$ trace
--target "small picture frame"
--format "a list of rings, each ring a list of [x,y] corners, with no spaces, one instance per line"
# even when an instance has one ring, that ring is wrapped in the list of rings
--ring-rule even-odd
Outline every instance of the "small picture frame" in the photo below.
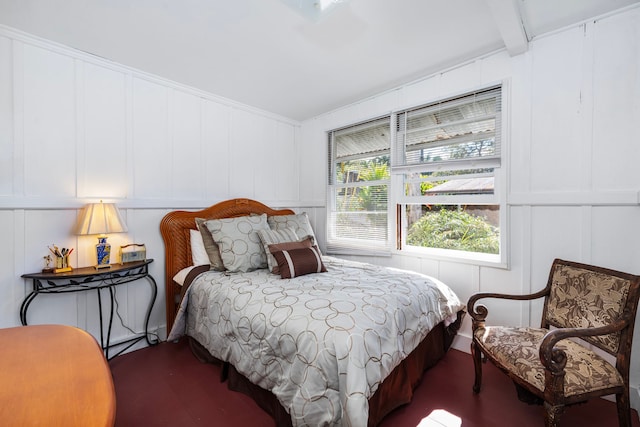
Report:
[[[134,244],[136,243],[120,246],[119,252],[121,264],[132,262],[142,261],[146,260],[146,248],[144,244]]]

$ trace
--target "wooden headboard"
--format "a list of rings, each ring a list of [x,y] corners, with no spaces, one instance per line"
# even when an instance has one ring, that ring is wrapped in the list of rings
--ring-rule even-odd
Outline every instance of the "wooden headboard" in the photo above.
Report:
[[[190,230],[196,230],[195,218],[215,219],[244,216],[252,214],[261,214],[265,213],[269,216],[295,214],[291,209],[274,210],[259,202],[248,199],[232,199],[221,202],[199,211],[173,211],[164,216],[160,224],[160,229],[165,247],[165,286],[166,308],[166,319],[167,335],[173,325],[180,302],[181,287],[172,280],[175,274],[192,264],[190,244]]]

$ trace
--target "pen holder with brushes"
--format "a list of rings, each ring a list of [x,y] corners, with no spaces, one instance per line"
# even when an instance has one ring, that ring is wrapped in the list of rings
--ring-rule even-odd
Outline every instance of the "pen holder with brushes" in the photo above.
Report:
[[[56,266],[54,270],[54,273],[58,273],[72,271],[72,267],[69,264],[69,256],[67,255],[63,255],[55,258]]]
[[[60,251],[57,246],[54,245],[54,249],[50,248],[49,249],[53,255],[53,259],[54,263],[53,273],[59,273],[68,272],[73,270],[69,263],[69,256],[73,250],[64,248]],[[47,268],[49,263],[47,262]]]

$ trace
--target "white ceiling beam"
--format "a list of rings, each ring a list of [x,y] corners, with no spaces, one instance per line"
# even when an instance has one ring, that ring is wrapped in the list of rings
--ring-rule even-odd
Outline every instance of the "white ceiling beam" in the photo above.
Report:
[[[525,29],[523,25],[523,21],[520,10],[517,4],[518,0],[486,0],[505,45],[507,50],[511,56],[514,56],[526,52],[528,48],[528,40]]]

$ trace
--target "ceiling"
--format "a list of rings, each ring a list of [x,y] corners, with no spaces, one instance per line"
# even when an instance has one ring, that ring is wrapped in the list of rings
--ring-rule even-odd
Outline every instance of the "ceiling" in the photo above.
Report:
[[[0,0],[0,23],[125,65],[295,120],[304,120],[486,53],[506,47],[513,56],[527,50],[527,41],[540,34],[570,25],[636,3],[640,0],[345,0],[316,21],[302,15],[295,0]]]

